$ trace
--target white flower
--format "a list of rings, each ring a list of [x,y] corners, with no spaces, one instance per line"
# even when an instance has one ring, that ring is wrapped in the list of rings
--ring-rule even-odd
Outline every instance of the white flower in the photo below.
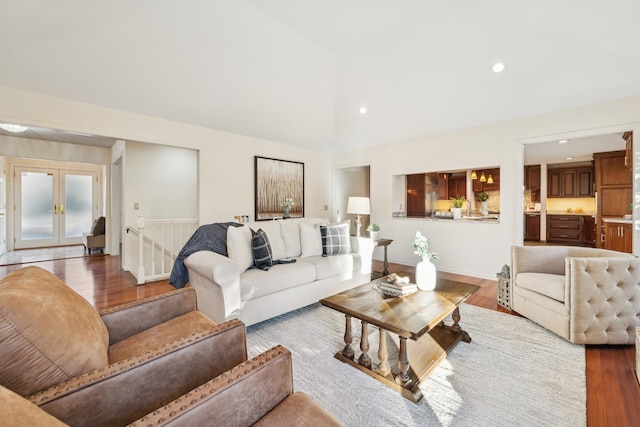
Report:
[[[294,204],[293,198],[285,198],[285,201],[281,203],[281,207],[287,210],[289,210],[293,207],[295,203]]]
[[[413,244],[415,251],[414,253],[420,256],[424,259],[433,259],[438,258],[438,254],[430,250],[430,240],[421,234],[420,231],[417,231],[415,237]]]

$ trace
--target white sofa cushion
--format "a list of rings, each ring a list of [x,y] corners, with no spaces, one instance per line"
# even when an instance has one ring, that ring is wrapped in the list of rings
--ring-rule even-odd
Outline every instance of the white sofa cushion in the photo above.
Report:
[[[314,224],[300,223],[301,249],[301,257],[320,256],[322,255],[322,240],[319,225],[321,224]]]
[[[344,255],[337,255],[325,257],[321,256],[316,256],[304,258],[304,263],[309,263],[314,265],[316,269],[316,279],[321,280],[332,277],[343,275],[343,279],[345,276],[353,275],[353,271],[359,271],[361,267],[361,257],[357,254],[348,254]]]
[[[289,219],[287,220],[280,220],[276,221],[280,224],[281,235],[285,246],[285,257],[288,258],[300,257],[301,253],[300,229],[299,228],[300,221],[296,219]]]
[[[546,296],[560,302],[565,302],[565,276],[545,273],[537,273],[527,272],[525,273],[519,273],[516,278],[516,285],[518,286]]]
[[[295,263],[272,266],[267,272],[259,269],[249,269],[242,274],[240,283],[241,300],[245,301],[275,292],[313,282],[316,280],[316,267],[311,264],[298,260]]]
[[[239,227],[230,226],[227,231],[227,249],[228,257],[237,264],[240,272],[241,273],[245,271],[253,264],[252,243],[252,235],[250,227],[244,224],[243,226]]]

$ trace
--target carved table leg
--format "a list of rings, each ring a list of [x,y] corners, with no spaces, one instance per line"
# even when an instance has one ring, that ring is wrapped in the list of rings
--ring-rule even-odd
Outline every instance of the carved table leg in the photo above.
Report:
[[[403,386],[407,384],[410,380],[410,377],[408,376],[409,364],[407,350],[407,338],[403,337],[398,337],[400,338],[400,342],[398,358],[398,368],[400,369],[400,373],[396,377],[396,383]]]
[[[355,354],[353,349],[351,345],[353,341],[352,333],[351,328],[351,318],[350,314],[345,316],[346,319],[344,339],[345,345],[344,349],[342,350],[342,354],[346,357],[353,360]]]
[[[388,363],[388,356],[386,338],[386,331],[380,327],[379,332],[379,344],[378,357],[380,362],[376,368],[376,372],[381,375],[384,376],[388,375],[390,371],[390,367]]]
[[[387,245],[385,245],[384,248],[384,259],[383,270],[382,274],[385,276],[389,274],[387,256]]]
[[[456,307],[452,315],[453,324],[450,329],[453,331],[461,334],[461,340],[464,342],[470,343],[471,342],[471,338],[467,332],[462,330],[459,324],[459,322],[461,318],[459,310],[459,307]]]
[[[362,352],[358,360],[359,364],[366,367],[370,369],[371,367],[371,360],[368,354],[369,347],[368,336],[368,326],[367,322],[362,321],[361,337],[360,348]]]

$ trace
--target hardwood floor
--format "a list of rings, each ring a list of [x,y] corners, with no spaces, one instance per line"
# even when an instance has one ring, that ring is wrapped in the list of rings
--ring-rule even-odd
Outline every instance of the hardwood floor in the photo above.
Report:
[[[640,387],[635,377],[635,346],[586,346],[587,420],[589,426],[640,426]],[[136,286],[134,277],[120,269],[120,257],[95,255],[85,257],[0,266],[0,279],[12,271],[27,265],[36,265],[51,271],[86,299],[99,310],[117,305],[170,291],[174,288],[165,280],[140,286]],[[497,281],[476,278],[448,273],[438,273],[444,277],[477,285],[482,288],[466,302],[470,304],[489,309],[516,315],[500,306],[496,303]],[[389,264],[390,271],[408,270],[406,266]],[[375,261],[374,269],[382,270],[381,262]],[[560,426],[563,420],[558,420]]]

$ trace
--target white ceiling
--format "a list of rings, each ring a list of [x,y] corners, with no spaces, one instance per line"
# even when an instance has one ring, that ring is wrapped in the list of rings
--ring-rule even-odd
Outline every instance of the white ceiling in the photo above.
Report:
[[[103,2],[82,0],[24,0],[3,2],[0,18],[0,85],[316,149],[343,151],[632,96],[640,95],[640,0],[538,0],[435,1],[431,0],[112,0]],[[506,62],[507,68],[502,74],[491,73],[491,65],[498,60]],[[362,104],[369,110],[365,116],[357,111]]]

